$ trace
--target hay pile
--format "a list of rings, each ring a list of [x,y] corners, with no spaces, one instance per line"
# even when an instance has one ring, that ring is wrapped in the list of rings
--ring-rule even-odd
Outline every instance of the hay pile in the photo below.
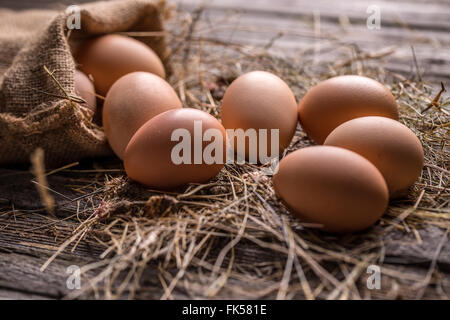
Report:
[[[174,299],[179,298],[328,299],[448,297],[442,288],[449,288],[450,284],[436,267],[439,254],[447,240],[450,228],[449,147],[450,100],[444,97],[434,99],[439,89],[385,70],[379,62],[387,53],[356,52],[350,45],[352,56],[339,58],[334,64],[319,65],[310,63],[314,56],[286,57],[271,49],[272,41],[265,46],[257,48],[202,38],[198,33],[199,28],[205,33],[205,25],[201,27],[201,8],[191,15],[179,11],[169,26],[169,41],[172,45],[174,73],[170,79],[185,106],[201,109],[218,117],[223,94],[228,84],[242,73],[253,70],[264,70],[275,73],[289,84],[298,100],[316,83],[332,76],[344,74],[359,74],[377,79],[390,88],[400,104],[400,121],[413,130],[422,142],[425,154],[425,166],[419,181],[411,188],[408,198],[391,202],[387,212],[373,228],[365,232],[338,237],[321,232],[292,218],[276,198],[270,178],[262,168],[254,165],[227,165],[218,176],[207,184],[189,186],[173,192],[161,192],[145,189],[126,178],[120,166],[93,169],[96,182],[87,184],[81,181],[87,177],[79,173],[86,206],[71,209],[80,221],[80,225],[45,265],[42,270],[64,249],[73,249],[82,239],[104,245],[105,250],[98,262],[82,267],[84,288],[70,294],[67,298],[95,297],[100,298],[135,298]],[[440,245],[430,248],[433,257],[425,274],[407,271],[404,266],[385,263],[386,253],[385,242],[396,237],[403,241],[420,241],[420,230],[438,229],[443,233]],[[381,290],[369,290],[366,285],[368,265],[380,265],[382,274]],[[313,144],[299,127],[288,152]],[[148,273],[155,275],[151,283],[155,290],[150,292],[142,289],[149,280]]]

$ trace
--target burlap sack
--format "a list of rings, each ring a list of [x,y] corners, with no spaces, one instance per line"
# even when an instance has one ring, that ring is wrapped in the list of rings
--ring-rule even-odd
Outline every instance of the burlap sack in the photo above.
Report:
[[[111,154],[102,129],[93,123],[87,109],[64,98],[64,94],[44,68],[44,65],[51,71],[67,93],[74,95],[74,71],[76,66],[70,50],[86,38],[107,33],[130,31],[163,31],[162,13],[164,6],[163,1],[113,1],[92,3],[81,6],[81,30],[68,30],[67,23],[68,13],[64,12],[37,10],[18,12],[0,9],[0,165],[23,163],[28,162],[31,153],[38,147],[44,148],[47,166],[63,165],[88,157],[96,157]],[[151,47],[165,62],[168,55],[168,51],[164,37],[149,36],[136,38]]]

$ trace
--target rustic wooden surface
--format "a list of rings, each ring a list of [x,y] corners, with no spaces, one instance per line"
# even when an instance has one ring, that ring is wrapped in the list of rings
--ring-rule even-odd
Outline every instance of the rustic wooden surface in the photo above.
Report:
[[[209,3],[203,19],[212,19],[223,16],[230,12],[237,12],[238,18],[230,19],[204,37],[226,40],[246,44],[264,45],[271,39],[275,39],[274,48],[294,55],[307,50],[316,50],[319,61],[335,59],[326,48],[337,45],[334,39],[347,43],[353,43],[360,48],[375,52],[388,48],[396,49],[386,60],[386,68],[412,78],[418,74],[413,65],[412,45],[417,58],[421,76],[430,83],[448,82],[450,78],[450,3],[446,0],[416,0],[376,1],[381,9],[381,30],[369,30],[366,26],[367,8],[373,1],[289,0],[274,1],[266,0],[243,1],[239,0],[218,0]],[[64,206],[76,204],[67,202],[67,198],[79,197],[66,185],[70,184],[70,173],[58,174],[50,176],[50,186],[65,196],[56,197],[57,202],[62,206],[57,219],[51,218],[36,210],[41,208],[39,197],[31,181],[33,177],[25,168],[2,168],[0,172],[0,207],[11,208],[8,213],[0,215],[0,298],[47,299],[61,298],[68,293],[66,285],[66,268],[70,265],[82,265],[96,260],[103,249],[92,241],[82,241],[74,252],[66,251],[59,256],[44,273],[39,271],[40,266],[54,253],[58,245],[68,238],[75,224],[69,220],[61,220],[65,215]],[[386,243],[386,261],[399,270],[425,276],[436,248],[443,238],[443,232],[438,229],[430,228],[420,232],[423,242],[403,245],[402,239],[392,239]],[[0,0],[0,7],[17,9],[38,8],[64,8],[64,3],[72,5],[73,1],[29,0],[22,1],[10,0]],[[448,275],[450,271],[450,244],[445,243],[437,260],[440,271]],[[150,271],[145,281],[146,294],[142,297],[158,298],[160,285]],[[192,11],[204,1],[185,0],[179,1],[182,8]],[[239,253],[239,259],[247,260],[251,263],[256,252],[250,248]],[[426,297],[434,298],[436,294],[430,288]],[[188,297],[182,292],[175,292],[174,297]],[[412,292],[404,292],[401,297],[414,297]],[[236,32],[230,32],[226,24],[235,26]],[[86,181],[93,177],[86,173]],[[282,36],[276,36],[282,30]]]

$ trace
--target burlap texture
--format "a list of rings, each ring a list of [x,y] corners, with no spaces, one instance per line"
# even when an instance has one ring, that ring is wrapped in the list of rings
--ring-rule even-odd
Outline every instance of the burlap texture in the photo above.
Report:
[[[67,15],[65,11],[35,10],[20,12],[0,10],[0,165],[27,163],[31,153],[38,147],[44,148],[46,164],[50,166],[62,165],[85,158],[102,156],[111,154],[102,129],[91,121],[91,116],[85,107],[61,98],[64,94],[44,69],[44,65],[50,70],[66,92],[75,96],[74,83],[75,64],[71,52],[83,39],[102,34],[127,31],[144,32],[163,31],[163,20],[162,13],[164,5],[163,1],[122,0],[118,1],[96,2],[81,6],[81,29],[69,31],[67,27]],[[151,47],[165,62],[168,55],[168,51],[164,37],[149,36],[136,38]]]

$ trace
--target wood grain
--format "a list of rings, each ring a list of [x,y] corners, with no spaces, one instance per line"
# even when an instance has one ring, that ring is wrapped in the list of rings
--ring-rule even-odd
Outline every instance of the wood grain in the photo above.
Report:
[[[366,11],[372,1],[332,1],[328,0],[308,1],[283,0],[274,2],[261,0],[248,2],[232,0],[229,1],[212,1],[206,9],[205,16],[211,21],[223,21],[224,16],[232,16],[227,21],[217,26],[217,31],[208,30],[208,38],[214,38],[246,44],[252,44],[262,46],[282,32],[283,36],[277,39],[273,47],[278,48],[285,54],[301,54],[309,50],[319,50],[314,52],[321,63],[327,63],[336,61],[336,49],[329,53],[335,46],[353,45],[366,52],[377,52],[387,48],[393,48],[393,53],[386,60],[386,69],[408,76],[415,73],[411,46],[414,48],[423,78],[436,85],[441,81],[446,82],[450,79],[450,3],[440,2],[426,3],[415,1],[377,1],[381,14],[381,29],[371,31],[367,26],[367,19],[369,15]],[[202,2],[197,0],[182,0],[179,5],[186,10],[193,10]],[[236,12],[234,19],[230,12]]]

